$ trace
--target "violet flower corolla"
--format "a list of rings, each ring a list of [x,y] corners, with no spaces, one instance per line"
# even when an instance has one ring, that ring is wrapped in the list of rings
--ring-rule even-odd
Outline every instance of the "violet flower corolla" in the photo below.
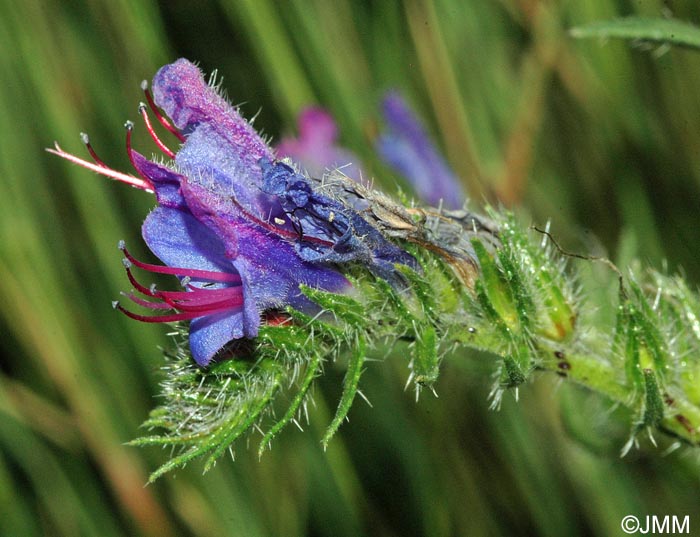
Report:
[[[429,139],[422,125],[405,101],[398,93],[390,92],[383,100],[382,107],[388,130],[377,140],[376,147],[379,154],[390,166],[407,179],[421,199],[432,206],[441,206],[447,209],[457,209],[462,208],[466,199],[466,195],[458,179]]]
[[[155,311],[175,310],[171,313],[147,316],[131,312],[115,302],[115,306],[132,318],[147,322],[167,322],[191,320],[189,332],[191,354],[198,365],[207,365],[230,341],[257,336],[263,314],[289,306],[310,314],[319,309],[299,291],[301,284],[335,293],[349,292],[352,287],[337,265],[345,261],[363,262],[377,274],[388,278],[394,263],[414,265],[413,258],[372,229],[355,210],[337,201],[314,193],[303,177],[287,167],[275,164],[273,151],[242,116],[206,82],[200,70],[188,60],[181,59],[160,69],[153,79],[153,96],[142,83],[148,103],[162,125],[183,143],[177,152],[171,151],[156,135],[143,102],[138,109],[155,143],[172,160],[166,163],[146,158],[131,148],[132,123],[127,122],[127,152],[140,178],[110,169],[94,152],[86,135],[82,138],[95,162],[89,162],[63,151],[58,145],[51,152],[93,171],[155,194],[158,205],[147,217],[142,227],[144,242],[166,266],[145,263],[134,258],[122,244],[128,278],[143,298],[131,293],[126,295],[135,303]],[[183,291],[163,291],[141,284],[132,274],[132,266],[154,273],[175,275],[181,279]],[[158,112],[160,106],[172,123]]]
[[[299,167],[312,177],[322,177],[330,171],[340,170],[344,175],[357,181],[361,180],[361,170],[362,166],[357,156],[349,150],[337,144],[338,134],[338,128],[332,116],[325,109],[318,107],[307,107],[298,116],[298,127],[299,133],[297,138],[289,137],[283,138],[275,148],[278,158],[288,157],[292,159]]]

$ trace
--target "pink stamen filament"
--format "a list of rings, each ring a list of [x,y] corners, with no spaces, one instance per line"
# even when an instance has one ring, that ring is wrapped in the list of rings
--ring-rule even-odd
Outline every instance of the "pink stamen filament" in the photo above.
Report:
[[[149,133],[152,138],[161,151],[168,155],[171,159],[175,159],[175,153],[166,146],[160,139],[155,132],[150,121],[145,104],[141,103],[139,107],[139,112],[143,119]]]
[[[173,275],[213,281],[218,282],[241,283],[241,278],[239,274],[192,269],[180,268],[157,265],[142,262],[132,256],[123,244],[120,244],[120,248],[123,252],[125,256],[131,263],[139,268],[156,273]]]
[[[150,193],[155,192],[150,181],[117,171],[102,164],[89,162],[76,156],[66,152],[55,142],[55,149],[46,148],[46,151],[96,173],[121,182]]]
[[[131,270],[127,266],[126,270],[128,278],[135,289],[146,296],[160,299],[171,308],[178,309],[185,311],[199,309],[203,311],[209,309],[227,305],[236,306],[243,304],[243,290],[241,286],[237,286],[220,289],[211,289],[188,286],[191,291],[155,291],[148,288],[139,283],[132,274]],[[145,304],[139,304],[148,307],[151,307]],[[155,304],[148,301],[147,304]]]
[[[116,307],[128,316],[137,320],[148,322],[167,322],[191,319],[237,309],[244,304],[243,290],[241,286],[236,286],[224,288],[209,289],[188,285],[189,291],[156,291],[145,287],[136,280],[128,267],[125,268],[130,281],[138,291],[147,296],[159,299],[164,302],[152,302],[141,298],[131,293],[126,295],[130,300],[139,305],[153,310],[158,309],[176,309],[177,313],[165,315],[147,316],[136,314],[125,309],[117,303]]]
[[[185,142],[185,137],[161,114],[159,110],[152,97],[150,90],[148,89],[147,82],[143,81],[141,86],[144,93],[149,106],[162,126],[178,138],[181,142]]]
[[[121,293],[135,303],[141,306],[151,309],[173,309],[169,304],[162,302],[152,302],[144,299],[132,293]]]
[[[168,315],[158,315],[150,316],[137,314],[125,309],[122,305],[116,302],[115,308],[131,318],[139,321],[153,323],[168,322],[172,322],[195,319],[195,318],[230,311],[231,307],[222,308],[218,310],[212,310],[205,313],[199,312],[188,312],[176,313]]]
[[[209,311],[223,309],[235,309],[244,303],[242,292],[235,288],[229,288],[230,293],[226,299],[222,300],[217,300],[218,297],[213,297],[207,296],[207,290],[192,291],[188,294],[195,295],[200,295],[187,300],[170,300],[157,294],[151,296],[161,298],[165,302],[151,302],[132,294],[127,295],[131,300],[140,305],[152,309],[174,309],[184,311],[201,312],[205,314]]]

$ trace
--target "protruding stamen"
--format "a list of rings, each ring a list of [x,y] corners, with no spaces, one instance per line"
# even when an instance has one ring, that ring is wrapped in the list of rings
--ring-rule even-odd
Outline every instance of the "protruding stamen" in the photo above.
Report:
[[[89,153],[97,165],[109,168],[98,156],[91,145],[89,137],[86,133],[82,132],[80,135],[82,143],[85,145]]]
[[[144,174],[141,171],[137,165],[134,156],[134,152],[131,141],[134,124],[131,120],[127,120],[124,125],[126,132],[126,146],[128,157],[133,167],[142,178],[150,184],[151,184],[150,179]]]
[[[241,283],[240,275],[232,273],[228,273],[202,270],[172,267],[157,265],[142,262],[135,258],[129,253],[124,244],[120,243],[120,248],[128,260],[136,266],[142,269],[155,273],[166,274],[184,277],[188,276],[192,278],[208,280],[218,282]]]
[[[128,267],[126,271],[129,280],[137,291],[148,297],[162,300],[164,302],[152,302],[130,294],[124,295],[139,305],[153,309],[174,309],[184,312],[195,312],[206,313],[212,311],[218,311],[222,309],[234,309],[242,305],[244,301],[242,286],[237,286],[215,289],[209,289],[190,286],[188,291],[156,291],[153,287],[147,288],[135,279]]]
[[[108,167],[84,160],[71,154],[66,152],[55,142],[55,149],[47,148],[46,151],[51,153],[80,166],[99,174],[124,183],[148,192],[153,193],[154,191],[150,182],[140,178],[127,174],[122,173]]]
[[[128,266],[126,269],[127,276],[130,282],[134,287],[137,290],[141,293],[146,296],[152,297],[156,298],[156,293],[151,291],[150,289],[144,286],[136,280]]]
[[[148,83],[145,79],[141,84],[141,87],[144,93],[149,106],[162,126],[178,138],[181,142],[185,142],[185,137],[161,114],[156,105],[148,88]]]
[[[146,108],[146,104],[140,103],[138,110],[142,117],[149,133],[152,138],[161,151],[162,151],[172,159],[176,158],[175,157],[175,153],[166,146],[159,138],[155,132],[150,121]]]
[[[192,312],[184,312],[165,315],[159,315],[149,316],[137,314],[125,309],[118,301],[114,307],[129,317],[133,319],[145,322],[154,323],[173,322],[193,319],[199,317],[220,313],[224,313],[232,309],[229,307],[203,312],[196,311]]]
[[[172,309],[172,306],[164,302],[152,302],[141,298],[137,296],[132,293],[122,293],[123,296],[125,296],[135,303],[143,307],[151,309]]]

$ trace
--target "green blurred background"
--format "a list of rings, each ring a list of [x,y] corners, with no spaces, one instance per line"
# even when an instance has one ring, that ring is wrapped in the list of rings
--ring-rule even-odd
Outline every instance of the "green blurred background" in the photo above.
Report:
[[[304,105],[321,104],[338,117],[343,143],[360,155],[379,184],[392,191],[397,183],[372,156],[371,140],[379,128],[377,105],[385,89],[399,88],[414,106],[478,203],[485,199],[524,209],[524,223],[552,221],[552,230],[567,248],[607,254],[623,263],[633,255],[654,266],[683,267],[691,284],[700,281],[697,220],[700,207],[700,52],[649,50],[621,42],[573,41],[565,31],[575,25],[630,14],[675,17],[700,23],[700,4],[695,1],[621,1],[448,0],[395,2],[228,0],[203,2],[0,0],[0,278],[2,357],[0,368],[0,535],[146,535],[384,535],[621,535],[620,520],[626,515],[691,515],[691,531],[700,527],[699,454],[684,448],[667,455],[646,445],[621,460],[618,453],[627,438],[629,417],[599,398],[543,375],[520,390],[520,403],[507,396],[499,413],[487,410],[494,363],[490,356],[457,353],[445,361],[436,397],[426,393],[416,405],[412,390],[402,390],[409,371],[400,354],[371,364],[361,386],[374,408],[359,401],[325,454],[318,443],[340,389],[342,370],[330,363],[318,389],[306,433],[289,427],[261,460],[244,443],[205,476],[197,462],[144,488],[148,473],[166,460],[168,451],[125,447],[156,402],[162,359],[157,346],[168,346],[167,327],[138,324],[113,311],[109,303],[128,287],[116,245],[123,238],[139,256],[149,257],[139,239],[140,223],[154,202],[148,195],[94,176],[42,151],[58,139],[66,150],[83,154],[78,133],[86,130],[104,161],[128,171],[122,123],[137,116],[141,79],[150,78],[159,66],[183,55],[198,62],[207,73],[217,67],[230,96],[273,139],[294,132],[295,117]],[[156,150],[141,127],[134,142],[147,154]]]

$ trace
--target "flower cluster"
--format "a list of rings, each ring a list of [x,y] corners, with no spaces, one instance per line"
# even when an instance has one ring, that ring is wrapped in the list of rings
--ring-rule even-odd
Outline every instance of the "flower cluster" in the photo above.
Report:
[[[86,135],[82,136],[95,162],[84,161],[57,148],[51,152],[102,174],[155,194],[158,205],[147,217],[141,231],[147,246],[166,266],[145,263],[134,258],[122,245],[128,277],[140,297],[133,292],[127,295],[134,303],[163,314],[141,315],[114,304],[130,317],[146,322],[190,321],[190,349],[197,364],[206,365],[232,340],[256,337],[264,313],[289,306],[310,314],[318,308],[300,292],[300,284],[336,293],[351,293],[351,287],[339,265],[350,262],[361,263],[378,276],[396,283],[395,263],[416,267],[413,257],[389,241],[351,206],[314,191],[309,181],[292,168],[275,160],[275,153],[240,114],[206,82],[199,68],[183,58],[160,69],[153,80],[153,97],[144,85],[148,102],[159,121],[183,143],[177,151],[172,151],[156,136],[144,104],[139,109],[149,132],[170,161],[149,160],[131,148],[132,123],[127,123],[127,151],[139,178],[106,167],[94,152]],[[140,283],[132,273],[132,266],[154,273],[179,276],[184,290],[164,291]],[[160,107],[173,123],[158,112]]]

